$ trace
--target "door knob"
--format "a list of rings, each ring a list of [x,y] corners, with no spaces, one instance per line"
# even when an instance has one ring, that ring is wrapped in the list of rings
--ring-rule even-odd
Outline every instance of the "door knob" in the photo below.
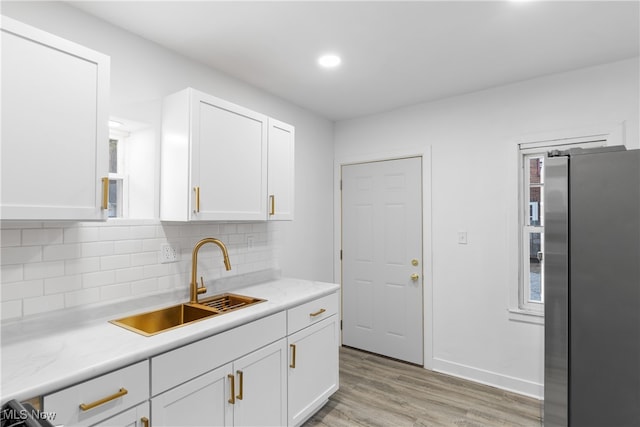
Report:
[[[419,274],[415,273],[410,276],[410,277],[412,281],[417,281],[419,278]]]

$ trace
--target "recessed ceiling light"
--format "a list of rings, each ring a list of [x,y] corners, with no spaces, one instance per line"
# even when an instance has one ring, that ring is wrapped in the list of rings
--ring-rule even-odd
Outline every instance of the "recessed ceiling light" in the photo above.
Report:
[[[325,54],[327,55],[323,55],[318,58],[318,64],[323,67],[326,68],[334,68],[341,64],[341,58],[338,56],[334,54]]]

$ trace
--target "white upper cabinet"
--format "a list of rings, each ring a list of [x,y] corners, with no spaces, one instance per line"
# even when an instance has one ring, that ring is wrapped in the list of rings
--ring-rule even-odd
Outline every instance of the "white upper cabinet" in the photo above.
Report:
[[[204,220],[235,221],[267,220],[270,203],[267,191],[268,187],[269,135],[272,134],[268,118],[264,115],[193,89],[188,88],[166,98],[163,105],[161,164],[161,196],[160,205],[161,219],[169,221],[199,221]],[[288,129],[287,134],[293,136],[293,128],[283,123],[281,127]],[[283,139],[279,132],[275,132],[276,140]]]
[[[269,201],[268,210],[269,212],[268,219],[273,220],[293,220],[294,206],[294,151],[295,131],[294,127],[285,123],[270,118],[268,132],[268,185]]]
[[[109,57],[79,45],[3,16],[1,22],[2,79],[1,83],[2,121],[1,192],[0,215],[3,220],[106,220],[107,210],[103,208],[105,187],[103,179],[108,176],[108,143]]]

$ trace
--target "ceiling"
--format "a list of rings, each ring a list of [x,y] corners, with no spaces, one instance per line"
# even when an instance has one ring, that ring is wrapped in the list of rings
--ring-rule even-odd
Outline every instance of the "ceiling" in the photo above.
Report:
[[[409,1],[256,1],[70,1],[73,6],[332,120],[343,120],[489,88],[541,76],[638,56],[640,52],[640,1]],[[332,51],[342,56],[342,65],[335,69],[321,69],[316,64],[317,55]]]

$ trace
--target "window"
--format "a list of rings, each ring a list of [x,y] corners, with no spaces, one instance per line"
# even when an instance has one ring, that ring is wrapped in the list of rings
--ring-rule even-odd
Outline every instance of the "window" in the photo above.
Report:
[[[592,148],[606,145],[606,140],[564,140],[560,143],[555,141],[519,144],[520,162],[520,206],[519,213],[520,235],[520,275],[518,295],[519,303],[519,309],[526,312],[543,314],[544,310],[544,266],[545,236],[544,227],[545,223],[544,212],[545,193],[544,186],[544,167],[548,152],[552,150],[564,150],[572,148]]]
[[[523,280],[521,307],[533,311],[543,311],[539,305],[544,302],[543,272],[544,234],[544,169],[545,153],[533,153],[531,154],[523,154],[523,192],[525,204],[523,211],[522,225],[522,241],[525,247],[522,251],[523,257],[522,262]]]
[[[124,138],[112,131],[110,135],[109,144],[109,176],[108,217],[111,218],[126,216],[126,211],[125,204],[127,200],[125,196],[126,186],[126,178],[124,174],[124,151],[123,142]]]

